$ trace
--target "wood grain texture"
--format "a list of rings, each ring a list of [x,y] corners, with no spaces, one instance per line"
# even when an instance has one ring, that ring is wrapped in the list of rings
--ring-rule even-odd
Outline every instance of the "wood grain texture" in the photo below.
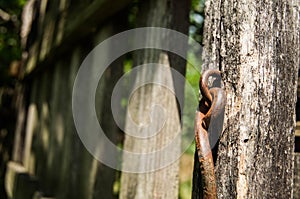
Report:
[[[130,99],[127,111],[127,120],[131,117],[135,124],[126,122],[125,132],[150,136],[144,139],[140,139],[126,134],[124,145],[124,150],[140,153],[148,153],[160,150],[171,143],[174,138],[181,131],[180,112],[177,106],[176,98],[172,92],[164,87],[156,84],[148,84],[138,88],[132,95]],[[120,198],[123,199],[137,199],[141,198],[145,199],[160,198],[178,198],[179,168],[179,159],[168,166],[152,172],[138,174],[122,172]],[[153,1],[144,1],[140,2],[139,12],[137,16],[138,26],[143,27],[155,27],[174,28],[184,33],[188,31],[188,1],[162,0],[155,0]],[[134,66],[139,66],[143,64],[156,63],[163,64],[170,69],[164,74],[154,70],[151,66],[145,66],[138,72],[135,80],[137,85],[144,80],[149,79],[154,81],[159,79],[163,81],[164,85],[169,85],[174,87],[172,75],[171,71],[171,67],[177,68],[181,73],[185,73],[185,61],[160,50],[148,49],[136,52],[134,59]],[[165,155],[157,155],[152,158],[148,158],[132,161],[124,155],[122,164],[127,166],[134,165],[140,169],[145,169],[154,167],[172,157],[179,157],[180,153],[180,142],[176,142],[176,146],[173,150],[168,150]],[[151,136],[152,132],[139,128],[135,128],[131,125],[147,124],[151,124],[151,112],[155,104],[160,106],[165,111],[159,115],[155,114],[154,120],[166,121],[160,130],[160,125],[153,126],[152,130],[159,130],[155,136]],[[152,33],[145,35],[145,40],[159,43],[168,41],[168,35],[162,35],[154,38]],[[175,92],[183,92],[184,85],[179,85],[179,87],[175,87]],[[134,129],[138,132],[130,132]]]

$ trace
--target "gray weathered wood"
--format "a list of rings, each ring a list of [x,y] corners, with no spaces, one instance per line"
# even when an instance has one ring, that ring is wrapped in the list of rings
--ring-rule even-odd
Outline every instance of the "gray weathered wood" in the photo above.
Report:
[[[99,85],[97,90],[96,99],[98,98],[102,100],[103,103],[97,102],[95,106],[98,114],[99,122],[103,131],[108,138],[116,145],[118,144],[117,135],[118,137],[119,129],[113,117],[111,108],[112,96],[112,92],[117,82],[123,74],[123,65],[124,57],[122,56],[116,60],[110,66],[103,75],[102,80]],[[113,186],[116,180],[116,170],[97,161],[97,169],[95,175],[95,179],[93,190],[93,199],[103,198],[110,199],[117,198],[117,194],[113,193]],[[103,26],[103,30],[98,33],[95,37],[95,46],[101,42],[105,39],[112,35],[124,30],[124,24],[126,24],[126,21],[121,21],[127,18],[125,14],[121,13],[107,24]],[[107,54],[114,53],[114,49],[107,49]],[[116,107],[114,108],[118,109],[121,107]],[[103,148],[102,150],[104,151],[107,149]],[[121,157],[113,157],[117,159]]]
[[[37,179],[30,175],[24,167],[20,164],[16,162],[10,161],[7,165],[7,170],[5,178],[5,185],[7,193],[7,197],[10,199],[31,199],[33,196],[35,191],[39,190],[38,189]]]
[[[24,15],[28,20],[23,24],[22,40],[24,51],[24,70],[20,77],[23,81],[23,86],[29,90],[27,98],[22,100],[18,125],[18,135],[15,143],[15,159],[19,161],[29,173],[38,177],[40,190],[46,197],[65,198],[115,198],[113,191],[113,184],[115,180],[115,170],[102,165],[87,151],[76,133],[72,113],[72,94],[73,84],[79,67],[86,55],[100,42],[121,30],[123,26],[127,21],[127,13],[117,13],[129,4],[128,0],[115,2],[117,6],[112,6],[111,2],[106,0],[82,1],[70,6],[70,0],[60,1],[44,1],[30,0]],[[105,73],[99,84],[96,101],[99,120],[106,123],[104,129],[112,140],[115,140],[117,129],[112,120],[112,116],[104,108],[110,108],[110,100],[107,96],[112,89],[112,84],[108,88],[106,82],[114,82],[123,72],[122,58],[118,63],[112,65],[111,71]],[[89,95],[89,84],[84,92]],[[23,88],[20,96],[27,94]],[[96,63],[92,71],[98,70]],[[107,49],[108,55],[114,49]],[[86,129],[91,128],[86,123]],[[24,132],[26,139],[22,138]],[[111,120],[109,122],[103,120]]]
[[[35,16],[27,16],[28,19],[34,21],[34,17],[37,18],[34,25],[39,27],[36,29],[32,29],[31,32],[24,30],[32,28],[25,27],[24,29],[23,42],[25,46],[26,44],[28,34],[33,34],[34,37],[29,45],[28,54],[28,59],[22,75],[28,78],[32,77],[37,72],[43,68],[51,66],[51,62],[56,61],[56,58],[69,50],[70,46],[75,46],[73,45],[97,32],[98,26],[105,23],[108,19],[122,10],[132,1],[128,0],[119,0],[114,2],[113,7],[111,1],[107,0],[94,0],[87,2],[82,2],[72,3],[72,7],[70,0],[59,1],[53,1],[50,2],[44,1],[37,3],[38,7],[32,7],[35,9],[39,9],[39,14]],[[34,5],[35,0],[31,0],[30,3]],[[31,26],[30,22],[25,25]],[[48,5],[48,12],[46,9]]]
[[[140,153],[147,153],[162,149],[162,147],[167,145],[181,129],[180,120],[180,114],[177,107],[176,99],[173,93],[172,93],[162,86],[152,84],[148,84],[141,87],[131,96],[127,111],[127,120],[131,117],[135,124],[130,123],[126,123],[125,132],[132,133],[133,125],[138,125],[142,123],[147,124],[151,123],[150,118],[153,104],[159,104],[164,110],[164,118],[160,118],[162,115],[153,118],[153,120],[165,120],[165,123],[156,136],[151,137],[144,139],[140,139],[130,136],[125,136],[124,150]],[[122,172],[120,197],[121,199],[132,198],[142,198],[146,199],[159,198],[178,198],[178,185],[179,159],[172,164],[164,168],[151,172],[138,174]],[[156,0],[152,1],[142,1],[137,18],[139,26],[172,28],[174,24],[175,14],[180,15],[175,18],[181,22],[181,27],[177,26],[178,30],[185,32],[189,29],[185,25],[188,18],[188,1],[180,2],[182,11],[176,13],[175,8],[180,9],[174,5],[179,1]],[[157,50],[146,50],[137,53],[134,59],[135,66],[150,63],[157,63],[164,64],[169,67],[177,66],[184,74],[185,70],[185,63],[179,62],[171,62],[171,57],[165,52]],[[157,155],[151,159],[143,159],[132,161],[124,155],[122,165],[138,165],[138,168],[142,170],[149,167],[164,161],[169,158],[178,156],[180,152],[180,143],[178,142],[174,150],[168,152],[165,156]],[[155,72],[150,66],[141,69],[137,74],[136,83],[141,82],[147,78],[152,80],[159,79],[163,79],[166,85],[173,85],[172,75],[171,71],[164,73]],[[168,41],[168,35],[163,35],[155,38],[150,34],[145,36],[149,41],[158,42],[163,42]],[[149,135],[154,132],[138,131],[134,134],[143,133]],[[177,89],[176,92],[183,92],[183,87]],[[161,128],[159,126],[154,126],[152,130]]]

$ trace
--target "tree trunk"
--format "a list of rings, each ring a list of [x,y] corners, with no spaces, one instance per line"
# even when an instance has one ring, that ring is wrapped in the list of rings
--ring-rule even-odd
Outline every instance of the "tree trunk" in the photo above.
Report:
[[[144,139],[140,139],[126,134],[124,145],[124,150],[142,153],[150,153],[161,149],[170,143],[181,130],[180,114],[174,94],[163,86],[152,84],[148,84],[138,88],[133,94],[130,99],[127,112],[127,120],[125,130],[126,133],[143,134],[150,134],[157,133],[157,135]],[[121,185],[120,198],[142,198],[146,199],[159,198],[178,198],[178,187],[179,159],[168,166],[152,172],[142,173],[129,173],[123,172],[121,178]],[[137,17],[139,26],[172,28],[187,34],[188,28],[188,17],[189,1],[161,0],[150,1],[142,1],[139,10],[139,14]],[[167,65],[169,72],[163,73],[156,72],[151,66],[145,66],[138,71],[135,84],[137,85],[147,79],[155,80],[162,79],[165,84],[174,86],[170,67],[177,66],[181,73],[185,73],[185,61],[172,55],[172,59],[169,54],[160,50],[149,49],[140,51],[136,53],[133,62],[138,66],[143,64],[156,63]],[[173,157],[180,155],[180,142],[177,142],[174,150],[168,151],[167,155],[157,155],[152,158],[140,159],[136,161],[132,161],[126,156],[123,157],[123,170],[125,165],[136,164],[139,170],[143,170]],[[132,125],[138,125],[142,123],[149,124],[153,126],[152,130],[161,128],[158,132],[149,132],[141,130],[131,130],[136,128]],[[163,35],[159,38],[154,37],[150,34],[145,36],[150,42],[164,42],[168,39],[168,35]],[[158,105],[164,109],[164,115],[156,115],[157,111],[152,108],[154,104]],[[152,119],[157,120],[166,120],[162,128],[160,124],[153,124]],[[175,87],[175,91],[183,93],[183,85],[179,85],[182,87]],[[128,123],[131,118],[136,122],[136,124]],[[155,115],[151,119],[152,111]]]
[[[218,198],[293,198],[293,153],[297,75],[299,63],[299,10],[300,2],[296,0],[270,1],[272,0],[256,1],[251,0],[235,1],[231,0],[219,1],[207,0],[206,9],[204,36],[203,70],[210,68],[221,68],[224,84],[227,95],[227,104],[225,110],[224,131],[220,139],[216,169]]]

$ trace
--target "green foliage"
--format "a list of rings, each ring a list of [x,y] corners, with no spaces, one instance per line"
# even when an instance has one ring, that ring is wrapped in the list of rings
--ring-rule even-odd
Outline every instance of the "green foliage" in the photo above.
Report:
[[[191,141],[191,137],[194,137],[194,118],[198,103],[199,90],[199,86],[200,72],[199,74],[201,63],[201,58],[192,51],[188,51],[188,61],[186,71],[185,97],[184,99],[183,122],[183,137],[182,141],[184,145],[190,144],[188,148],[184,150],[184,161],[189,160],[190,164],[186,165],[182,164],[180,168],[181,172],[185,172],[189,177],[189,179],[181,180],[180,187],[180,192],[179,199],[186,199],[191,198],[192,186],[192,173],[186,171],[192,171],[193,167],[193,159],[195,151],[195,142],[187,143]],[[196,66],[194,66],[189,63],[196,63]]]
[[[200,73],[199,73],[202,62],[201,63],[201,58],[200,49],[191,49],[188,53],[188,61],[186,70],[186,74],[185,97],[184,101],[183,122],[183,134],[189,137],[191,133],[194,133],[194,118],[198,103],[199,89],[199,85]],[[198,43],[202,41],[204,18],[204,0],[192,0],[192,7],[190,13],[190,29],[189,36],[193,37]],[[194,152],[194,147],[193,149],[191,145],[187,152],[192,153]],[[190,64],[190,63],[197,63],[196,67]],[[189,84],[192,88],[192,90],[189,89]]]
[[[195,11],[202,14],[204,13],[205,1],[206,0],[192,0],[191,7],[192,11]]]
[[[186,139],[194,135],[194,118],[198,103],[199,89],[199,84],[201,64],[201,49],[192,49],[188,53],[188,61],[186,71],[185,97],[184,99],[183,122],[183,134],[184,136],[182,141],[187,143],[191,139]],[[189,35],[195,40],[201,44],[203,36],[204,14],[204,0],[192,0],[192,5],[190,13],[190,20]],[[180,186],[180,193],[179,198],[184,199],[191,198],[192,186],[192,176],[189,177],[191,178],[185,181],[181,181]],[[193,155],[195,151],[195,142],[192,142],[190,146],[185,150],[185,156],[187,160],[187,156],[193,163]],[[197,66],[194,66],[189,63],[189,61],[193,63],[197,63]],[[186,168],[181,168],[182,172],[186,172]],[[188,89],[188,83],[193,89]],[[193,168],[188,168],[189,170]]]
[[[8,9],[5,11],[12,13],[14,13],[18,15],[21,14],[22,9],[26,2],[26,0],[0,0],[0,7],[3,8]]]
[[[195,112],[196,110],[198,105],[198,101],[199,91],[200,68],[195,68],[201,66],[201,64],[200,59],[195,56],[195,54],[190,51],[188,53],[188,61],[186,71],[186,79],[184,100],[183,119],[183,139],[184,145],[189,144],[190,138],[194,136],[194,122]],[[185,152],[189,154],[193,154],[195,149],[193,143]],[[193,60],[193,63],[198,63],[197,66],[194,66],[189,63],[190,62]],[[186,137],[187,139],[184,138]]]
[[[192,186],[191,181],[186,181],[180,184],[180,191],[179,198],[182,199],[190,199],[191,197],[191,188]]]
[[[136,26],[136,18],[138,11],[139,8],[138,4],[139,6],[139,1],[137,0],[133,0],[131,4],[130,8],[128,12],[129,12],[128,17],[128,24],[129,28],[135,28]]]
[[[190,23],[189,34],[197,41],[201,43],[202,43],[203,28],[204,20],[204,14],[205,0],[192,0],[192,6],[190,14]]]
[[[4,84],[11,84],[12,78],[9,77],[8,72],[10,63],[15,60],[20,60],[21,58],[20,36],[21,18],[22,9],[26,1],[27,0],[0,0],[0,58],[0,86]]]

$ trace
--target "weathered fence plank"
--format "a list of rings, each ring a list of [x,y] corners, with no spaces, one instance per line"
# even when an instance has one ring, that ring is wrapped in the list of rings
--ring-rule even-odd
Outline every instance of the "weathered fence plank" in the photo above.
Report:
[[[70,198],[84,198],[89,199],[103,197],[108,199],[117,197],[113,193],[113,184],[115,180],[115,170],[101,164],[86,150],[78,136],[74,125],[72,111],[72,95],[73,85],[78,69],[84,58],[97,44],[112,35],[122,30],[127,18],[123,14],[118,12],[126,6],[131,1],[121,1],[111,8],[111,2],[105,0],[99,1],[93,1],[89,4],[76,3],[74,7],[69,7],[69,1],[58,1],[43,1],[39,4],[31,4],[34,11],[37,15],[33,16],[32,22],[37,29],[32,28],[31,32],[27,33],[27,43],[24,44],[29,54],[24,66],[24,85],[29,91],[28,97],[23,103],[24,110],[19,120],[20,126],[15,146],[15,158],[19,160],[23,166],[27,175],[33,175],[38,177],[38,193],[35,197],[54,197],[59,199]],[[123,72],[123,62],[120,58],[104,76],[100,81],[96,101],[99,121],[113,119],[110,113],[103,114],[104,108],[109,108],[110,102],[109,93],[112,89],[113,84]],[[112,140],[116,140],[115,135],[118,130],[114,123],[107,123],[104,129]],[[107,53],[111,53],[114,49],[107,49]],[[94,64],[93,71],[100,65]],[[25,139],[21,136],[25,130]],[[86,129],[90,128],[87,123]],[[77,11],[82,11],[79,15]],[[106,81],[111,82],[106,85]]]

